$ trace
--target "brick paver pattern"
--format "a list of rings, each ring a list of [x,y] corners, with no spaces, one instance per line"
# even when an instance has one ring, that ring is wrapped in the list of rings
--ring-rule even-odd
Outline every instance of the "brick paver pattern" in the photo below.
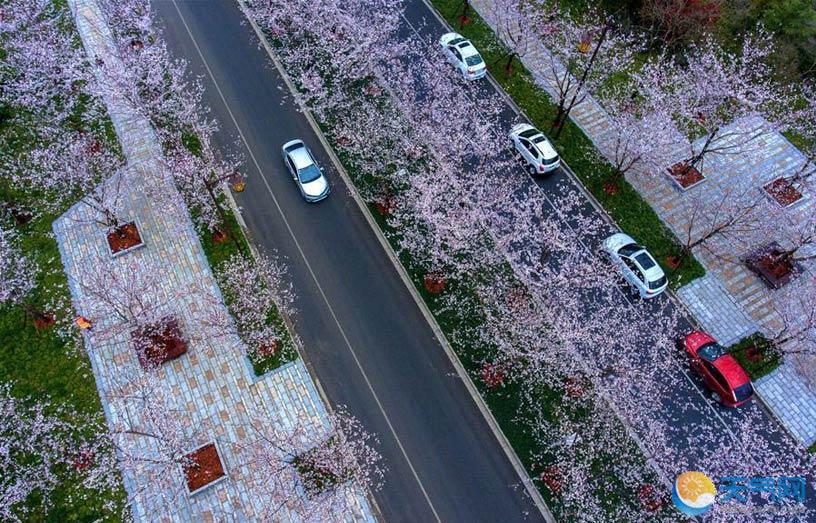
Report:
[[[156,504],[132,506],[135,519],[147,521],[256,521],[267,503],[248,488],[256,472],[238,461],[232,446],[248,435],[244,429],[254,419],[274,420],[283,427],[299,424],[317,428],[327,422],[326,410],[301,359],[256,380],[242,350],[242,342],[234,334],[189,341],[187,353],[155,370],[172,392],[192,427],[205,428],[207,435],[199,444],[217,442],[228,478],[192,495],[185,495],[169,504],[159,496],[142,496]],[[120,217],[136,220],[145,246],[113,259],[108,249],[104,229],[94,222],[92,209],[83,203],[76,204],[53,224],[76,310],[87,310],[92,298],[83,283],[98,266],[105,266],[121,272],[139,266],[150,275],[130,274],[134,279],[144,276],[160,286],[150,291],[168,312],[177,315],[183,327],[194,324],[203,308],[213,307],[222,314],[227,312],[188,213],[179,203],[174,185],[163,169],[160,145],[148,121],[122,99],[111,98],[105,100],[129,167],[121,176],[105,182],[120,187]],[[125,416],[135,416],[110,394],[139,366],[128,332],[109,339],[100,338],[105,326],[115,322],[113,309],[93,317],[94,328],[84,336],[107,421],[113,426]],[[69,0],[88,56],[104,56],[107,63],[118,60],[110,33],[97,4],[92,0]],[[362,493],[350,502],[357,507],[356,520],[373,521],[372,511]],[[129,493],[153,487],[142,478],[124,474],[124,484]],[[284,510],[275,516],[283,521],[292,519]],[[159,186],[163,199],[147,188]],[[183,488],[183,475],[179,469],[177,479]]]

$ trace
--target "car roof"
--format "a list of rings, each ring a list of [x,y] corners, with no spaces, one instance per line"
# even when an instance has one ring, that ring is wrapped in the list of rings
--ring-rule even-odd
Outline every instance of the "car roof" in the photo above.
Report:
[[[465,40],[466,41],[456,44],[456,46],[460,51],[463,58],[464,58],[479,54],[476,49],[469,41]]]
[[[731,387],[735,388],[750,382],[748,375],[733,356],[729,354],[725,354],[711,363],[718,369],[725,378]]]
[[[540,133],[532,138],[533,143],[545,158],[553,158],[559,156],[547,138],[541,133]],[[545,139],[542,140],[536,143],[535,139],[539,135]]]
[[[301,144],[295,149],[289,150],[288,154],[294,164],[295,168],[299,170],[305,168],[314,163],[305,145]]]
[[[634,253],[631,257],[640,268],[646,278],[650,281],[655,281],[665,276],[665,273],[656,261],[646,249],[642,249],[639,251]],[[654,265],[648,269],[644,268],[639,259],[642,255],[646,255]]]

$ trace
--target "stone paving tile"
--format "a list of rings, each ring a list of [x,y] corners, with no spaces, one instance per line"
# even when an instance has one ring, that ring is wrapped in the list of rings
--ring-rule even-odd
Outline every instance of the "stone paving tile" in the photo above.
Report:
[[[693,281],[680,289],[677,294],[701,324],[705,330],[715,337],[721,344],[728,346],[757,331],[757,327],[733,301],[729,294],[724,290],[716,278],[709,275]]]
[[[158,314],[174,313],[183,327],[197,324],[200,314],[226,314],[226,308],[186,209],[179,205],[174,185],[163,169],[158,139],[148,123],[120,99],[106,99],[107,106],[128,162],[128,169],[103,183],[100,189],[114,185],[122,188],[120,218],[136,220],[145,246],[113,259],[106,245],[105,232],[95,221],[91,207],[79,202],[52,224],[76,310],[94,310],[92,332],[85,332],[85,341],[106,416],[110,425],[125,417],[139,416],[109,394],[113,389],[129,386],[128,376],[138,365],[128,331],[105,337],[106,329],[117,322],[114,310],[101,304],[82,283],[93,277],[100,265],[121,276],[136,267],[128,276],[153,283],[142,298],[145,302],[156,301]],[[160,367],[155,373],[170,387],[192,425],[205,428],[208,433],[201,443],[216,441],[229,478],[197,494],[170,501],[154,495],[147,506],[137,503],[132,507],[135,520],[147,521],[257,520],[268,502],[249,490],[253,474],[234,454],[233,445],[253,419],[273,419],[288,427],[298,422],[316,429],[327,422],[327,412],[301,359],[256,380],[243,354],[241,341],[233,334],[213,338],[189,339],[188,353]],[[117,60],[99,8],[93,0],[69,0],[88,55],[106,57],[106,63]],[[371,510],[362,494],[349,501],[357,508],[356,521],[374,521]],[[123,479],[128,492],[156,487],[127,473]],[[147,187],[159,186],[158,193],[145,194]],[[146,449],[152,444],[145,438],[138,443]],[[280,520],[291,521],[291,515],[280,513]],[[180,470],[176,480],[180,486],[183,480]]]
[[[682,191],[666,176],[644,176],[635,169],[626,177],[669,227],[681,238],[688,227],[688,209],[693,196],[704,198],[709,195],[715,199],[724,187],[737,183],[749,186],[758,191],[765,184],[783,175],[789,175],[797,171],[807,159],[780,133],[769,133],[758,139],[751,152],[741,155],[713,155],[700,169],[706,177],[705,181],[686,191]],[[705,268],[709,277],[719,280],[720,291],[709,292],[705,283],[678,293],[693,312],[702,314],[701,323],[706,324],[706,313],[713,318],[715,308],[723,306],[722,316],[734,316],[733,305],[737,304],[749,320],[713,326],[720,331],[718,338],[725,340],[739,339],[745,331],[747,324],[753,321],[760,330],[768,334],[778,331],[782,324],[773,304],[779,293],[770,292],[742,263],[726,263],[697,247],[695,254]],[[570,116],[602,153],[610,157],[614,147],[614,136],[599,123],[606,118],[606,112],[592,96],[587,96],[585,100],[573,109]],[[521,60],[542,88],[552,95],[557,92],[551,74],[551,63],[549,50],[532,43]],[[490,25],[496,27],[497,18],[492,9],[493,0],[472,0],[471,4]],[[792,217],[803,217],[816,212],[816,205],[812,196],[790,209]],[[786,402],[775,403],[773,408],[782,417]],[[682,160],[687,154],[687,146],[676,151],[677,161]],[[726,289],[730,296],[729,305],[721,299],[721,289]],[[746,119],[733,125],[757,125],[757,120]],[[816,416],[807,418],[808,427],[816,427]],[[704,306],[701,301],[708,298],[716,301]],[[514,31],[515,34],[527,34],[522,31]],[[792,373],[782,373],[783,377]]]
[[[775,372],[758,380],[755,384],[756,391],[761,394],[764,401],[785,426],[799,441],[808,446],[816,442],[816,426],[813,422],[816,417],[816,394],[793,368],[791,364],[785,363],[778,368]]]

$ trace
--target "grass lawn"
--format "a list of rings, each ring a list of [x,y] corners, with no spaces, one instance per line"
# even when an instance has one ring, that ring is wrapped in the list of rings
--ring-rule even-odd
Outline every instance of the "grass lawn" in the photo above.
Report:
[[[81,415],[102,419],[102,408],[89,362],[84,352],[71,349],[52,327],[37,330],[30,315],[23,306],[0,306],[0,381],[13,383],[12,394],[37,400],[50,400],[53,404],[71,409]],[[124,507],[125,491],[103,492],[82,490],[77,476],[68,471],[58,470],[60,482],[50,497],[48,506],[40,508],[40,499],[35,495],[29,499],[32,521],[115,521]],[[58,246],[51,233],[51,224],[56,216],[46,215],[18,227],[23,252],[36,261],[40,269],[36,288],[26,302],[26,306],[34,310],[52,312],[49,306],[55,296],[68,300],[67,279],[62,269]],[[15,194],[6,188],[0,188],[0,201],[15,201]],[[117,505],[117,511],[112,512],[104,508],[104,504],[110,501]]]
[[[650,206],[626,180],[617,180],[618,190],[614,195],[604,191],[604,183],[616,179],[613,167],[605,162],[600,162],[586,151],[594,146],[576,124],[569,120],[566,124],[560,137],[552,140],[559,153],[581,181],[622,229],[648,248],[666,271],[673,290],[705,274],[703,267],[693,258],[675,270],[666,263],[667,256],[677,256],[681,249],[676,237],[662,222]],[[535,126],[546,131],[558,112],[548,93],[536,86],[530,74],[517,60],[509,77],[504,71],[503,46],[497,40],[493,31],[474,10],[469,15],[471,22],[460,29],[458,18],[462,5],[461,0],[431,0],[433,5],[456,30],[471,40],[482,54],[493,77],[524,112]]]
[[[728,348],[728,352],[732,354],[742,366],[748,374],[751,380],[755,381],[772,372],[782,363],[782,356],[770,342],[760,333],[755,333],[741,340],[737,343]],[[757,351],[751,351],[752,348]]]

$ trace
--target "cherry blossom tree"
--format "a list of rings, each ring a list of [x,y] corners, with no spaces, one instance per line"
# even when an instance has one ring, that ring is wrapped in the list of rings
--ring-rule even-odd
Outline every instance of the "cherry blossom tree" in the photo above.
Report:
[[[6,521],[25,521],[32,507],[26,502],[35,494],[39,496],[42,504],[47,504],[51,492],[60,482],[60,467],[71,463],[72,456],[69,451],[77,427],[65,420],[75,416],[47,402],[38,402],[28,398],[16,398],[11,391],[11,383],[0,383],[0,472],[0,518]]]
[[[247,441],[235,444],[236,452],[244,467],[252,469],[253,489],[267,500],[263,519],[277,519],[283,511],[287,511],[306,521],[323,521],[351,516],[358,510],[354,502],[365,490],[376,491],[380,487],[384,471],[381,464],[382,457],[373,445],[377,443],[375,437],[366,431],[357,419],[341,409],[322,420],[301,420],[287,422],[258,419],[252,421]]]
[[[694,168],[700,170],[709,155],[739,155],[769,132],[785,130],[792,122],[790,90],[773,79],[764,64],[773,51],[772,40],[768,34],[760,30],[755,34],[746,37],[738,54],[722,48],[711,38],[691,45],[681,58],[668,58],[665,54],[649,62],[639,71],[633,73],[637,92],[652,109],[644,111],[644,115],[663,115],[662,119],[650,118],[650,129],[643,129],[646,134],[656,126],[676,127],[688,140],[683,164],[684,173]]]
[[[187,345],[210,339],[223,337],[233,332],[232,321],[224,307],[206,284],[189,286],[183,289],[168,289],[161,279],[161,272],[147,260],[138,258],[118,259],[100,258],[97,262],[89,264],[74,279],[83,292],[82,299],[75,304],[78,313],[92,323],[88,333],[91,338],[91,346],[98,350],[117,345],[124,340],[133,343],[141,362],[150,366],[153,352],[167,350],[166,345],[178,339]],[[195,303],[196,315],[182,314],[185,304]]]
[[[208,440],[212,427],[206,422],[192,423],[191,414],[175,397],[167,381],[154,371],[143,372],[135,368],[128,372],[123,371],[105,392],[108,402],[116,407],[109,421],[109,430],[101,433],[86,449],[93,457],[93,466],[88,473],[85,484],[98,489],[108,488],[118,484],[118,470],[136,486],[128,492],[130,504],[145,510],[161,507],[174,507],[188,493],[182,473],[183,468],[193,465],[189,454]]]
[[[10,0],[4,3],[0,23],[0,40],[5,51],[3,71],[3,89],[0,94],[4,102],[11,105],[25,108],[27,114],[33,117],[38,125],[49,125],[53,122],[65,122],[80,113],[97,116],[104,112],[99,98],[82,96],[93,82],[91,68],[83,50],[76,40],[70,11],[48,0]]]
[[[35,279],[37,272],[35,263],[29,258],[24,255],[20,248],[18,234],[12,229],[7,229],[0,226],[0,303],[7,304],[20,304],[35,287]]]
[[[254,259],[248,259],[239,255],[234,255],[217,268],[216,277],[237,327],[238,333],[246,345],[250,355],[278,350],[281,344],[285,325],[271,319],[273,311],[286,316],[292,315],[294,298],[291,285],[286,278],[286,268],[275,259],[261,253]]]
[[[558,110],[552,125],[556,137],[559,136],[565,122],[572,110],[586,99],[589,94],[599,91],[608,79],[632,68],[635,54],[641,46],[640,40],[618,28],[612,18],[591,11],[584,15],[570,14],[553,17],[546,13],[540,23],[534,25],[533,29],[548,53],[545,53],[546,65],[543,71],[535,72],[536,80],[547,90],[554,93]]]
[[[640,16],[651,25],[652,29],[665,44],[672,46],[697,39],[714,25],[720,17],[722,1],[718,0],[645,0],[640,9]]]

